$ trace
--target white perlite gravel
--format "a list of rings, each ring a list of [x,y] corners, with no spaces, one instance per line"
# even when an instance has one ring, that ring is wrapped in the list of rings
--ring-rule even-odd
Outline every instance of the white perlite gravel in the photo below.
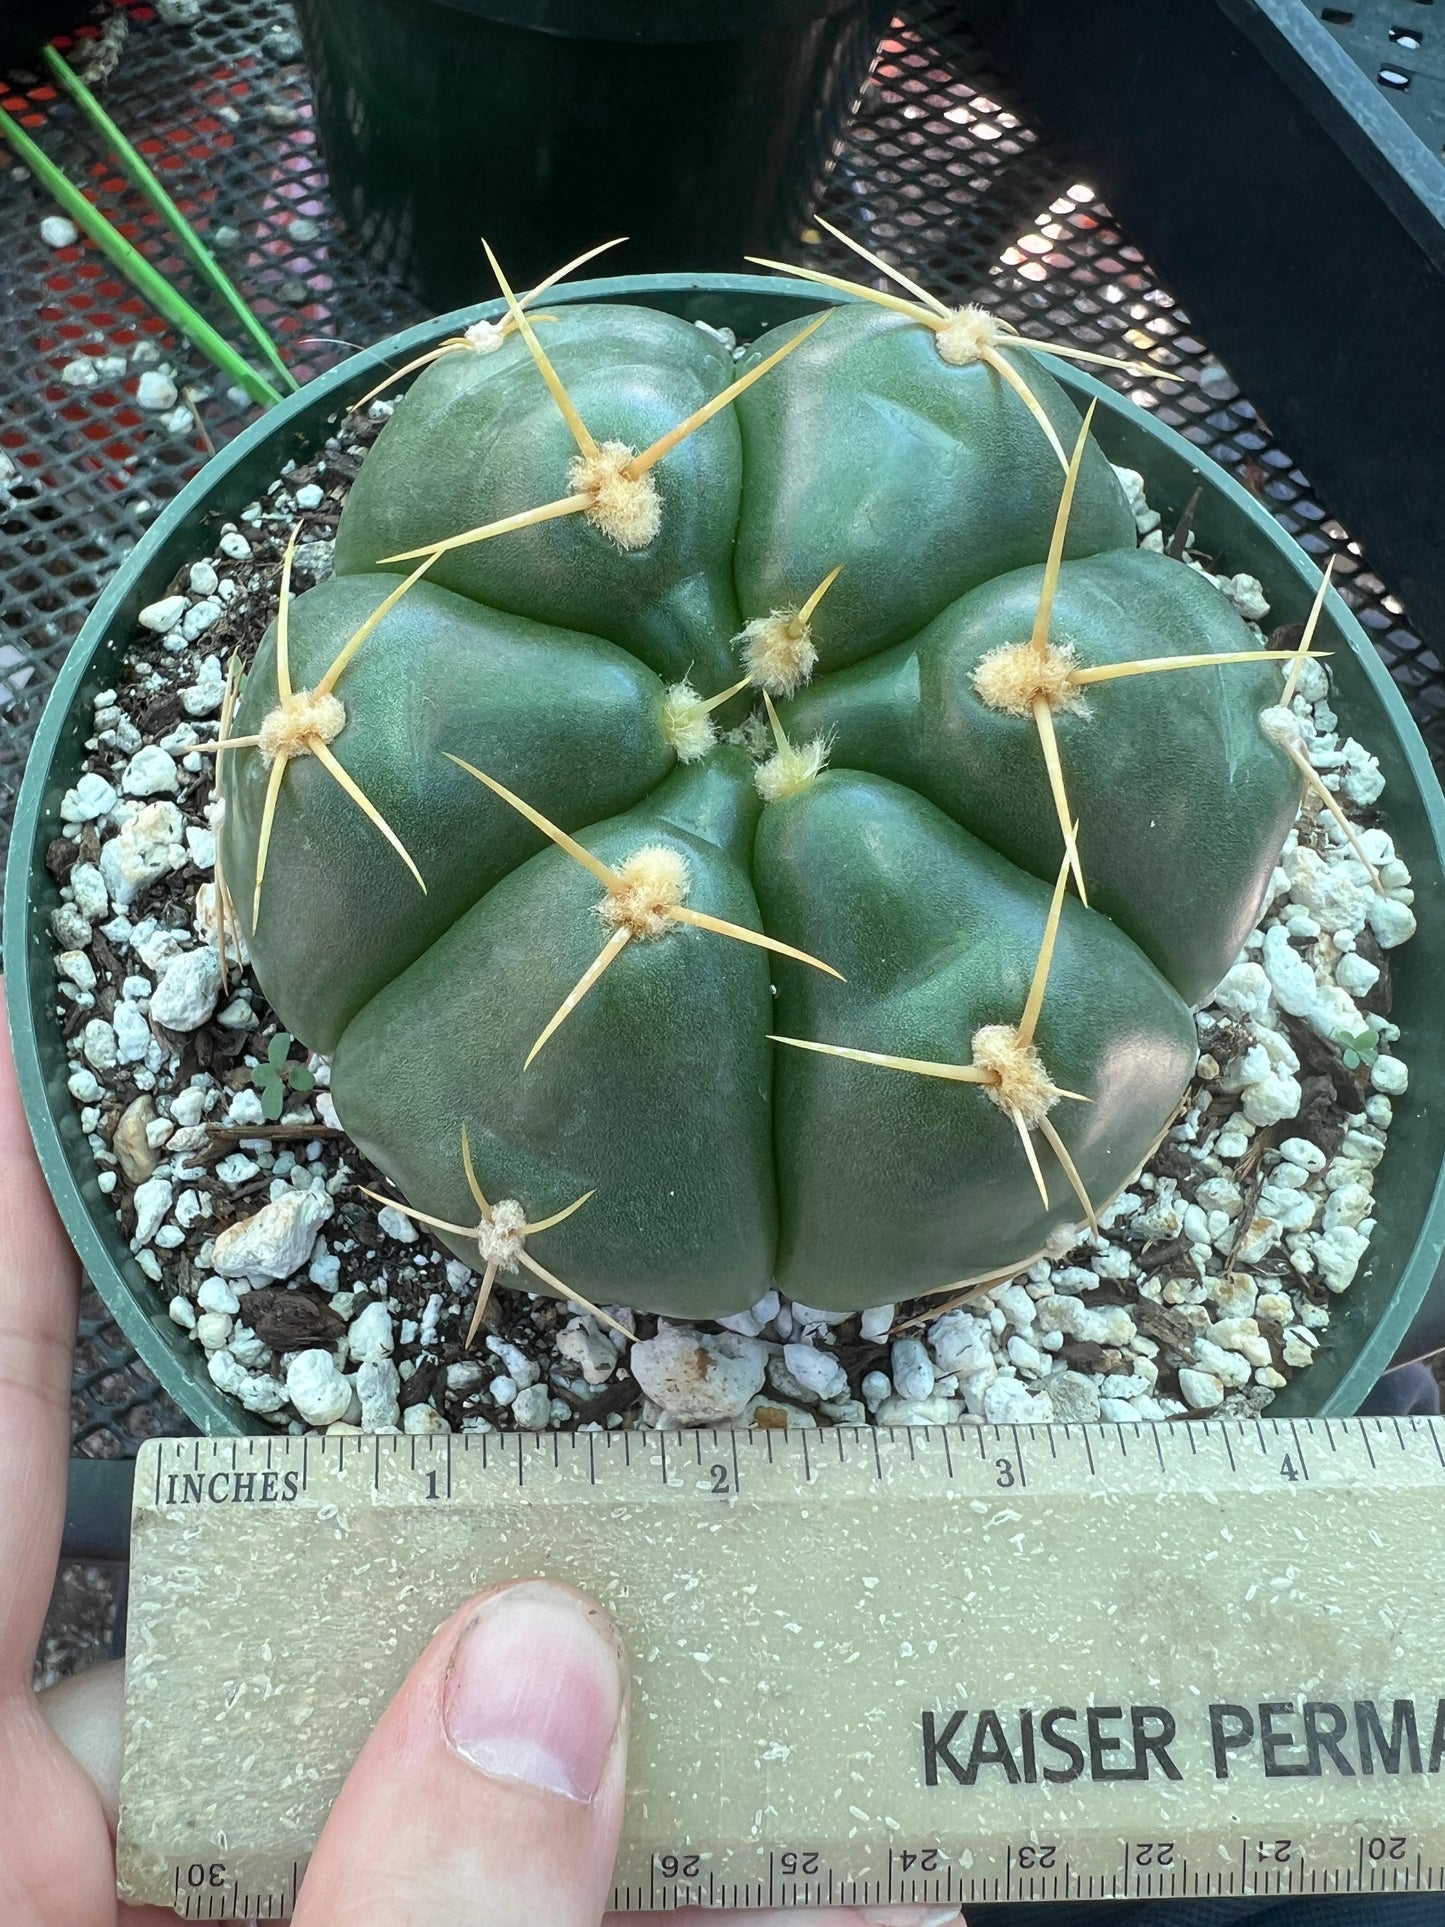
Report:
[[[395,1211],[370,1205],[356,1184],[389,1188],[338,1130],[324,1059],[309,1058],[317,1089],[289,1097],[279,1126],[265,1125],[254,1076],[277,1025],[234,950],[224,990],[216,957],[212,772],[195,745],[214,736],[230,650],[251,651],[274,609],[280,547],[299,512],[308,526],[297,554],[297,589],[330,572],[331,535],[350,479],[390,404],[374,403],[367,422],[280,481],[142,613],[127,687],[97,696],[87,772],[61,802],[64,837],[49,854],[64,900],[53,916],[58,1014],[70,1044],[70,1092],[139,1266],[204,1353],[211,1381],[249,1411],[293,1430],[485,1430],[497,1427],[1152,1420],[1258,1412],[1318,1348],[1334,1300],[1356,1277],[1374,1227],[1372,1190],[1395,1100],[1409,1084],[1388,1012],[1387,952],[1414,934],[1409,872],[1381,827],[1359,831],[1386,889],[1382,897],[1334,824],[1307,804],[1278,862],[1260,925],[1197,1022],[1202,1060],[1185,1112],[1150,1165],[1101,1216],[1099,1236],[1073,1231],[1028,1272],[956,1306],[881,1302],[853,1317],[796,1304],[772,1289],[753,1309],[701,1326],[608,1309],[639,1338],[633,1345],[556,1301],[498,1290],[472,1353],[462,1350],[478,1279]],[[1371,816],[1385,787],[1374,756],[1338,728],[1323,664],[1306,664],[1292,709],[1309,757],[1353,817]],[[1210,576],[1256,626],[1268,610],[1253,578]],[[1138,476],[1120,470],[1145,546],[1164,546]],[[1372,1061],[1352,1076],[1340,1058],[1340,1037],[1373,1034]]]

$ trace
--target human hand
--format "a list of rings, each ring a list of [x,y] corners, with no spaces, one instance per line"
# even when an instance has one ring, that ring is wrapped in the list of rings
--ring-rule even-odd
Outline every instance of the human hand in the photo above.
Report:
[[[609,1894],[623,1803],[628,1721],[628,1666],[619,1634],[602,1609],[560,1585],[533,1581],[499,1588],[466,1603],[436,1634],[365,1744],[322,1832],[296,1907],[296,1927],[596,1927]],[[121,1667],[105,1667],[37,1698],[29,1680],[59,1552],[68,1454],[70,1374],[79,1271],[40,1174],[16,1089],[0,984],[0,1886],[11,1927],[156,1927],[177,1917],[168,1910],[117,1905],[113,1838],[120,1763]],[[872,1912],[690,1913],[669,1916],[675,1927],[932,1927],[957,1918],[953,1911],[906,1908]],[[662,1916],[608,1915],[608,1927],[639,1927]]]

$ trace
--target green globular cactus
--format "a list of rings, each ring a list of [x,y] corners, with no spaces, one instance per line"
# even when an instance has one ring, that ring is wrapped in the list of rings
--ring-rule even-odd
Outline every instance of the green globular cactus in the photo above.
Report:
[[[1180,562],[1139,551],[1123,490],[1038,351],[976,310],[876,292],[776,331],[737,362],[715,335],[648,308],[584,304],[531,315],[503,284],[509,311],[435,350],[363,465],[340,521],[333,578],[282,608],[222,725],[220,879],[266,995],[286,1028],[333,1059],[331,1089],[342,1123],[451,1251],[493,1280],[676,1315],[723,1316],[779,1287],[839,1310],[1009,1274],[1121,1190],[1172,1124],[1196,1061],[1191,1009],[1225,973],[1256,918],[1302,790],[1292,683],[1212,587]]]

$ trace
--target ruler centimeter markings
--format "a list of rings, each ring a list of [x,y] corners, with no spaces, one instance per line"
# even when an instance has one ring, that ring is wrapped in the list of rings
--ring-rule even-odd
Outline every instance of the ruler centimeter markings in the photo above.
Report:
[[[474,1589],[541,1573],[581,1586],[613,1610],[635,1659],[629,1801],[612,1905],[619,1908],[879,1905],[1445,1889],[1445,1622],[1436,1593],[1445,1562],[1445,1421],[1212,1421],[1172,1426],[977,1426],[790,1430],[164,1440],[142,1446],[133,1519],[126,1747],[118,1852],[122,1896],[200,1919],[279,1919],[291,1911],[312,1845],[351,1760],[433,1630]]]

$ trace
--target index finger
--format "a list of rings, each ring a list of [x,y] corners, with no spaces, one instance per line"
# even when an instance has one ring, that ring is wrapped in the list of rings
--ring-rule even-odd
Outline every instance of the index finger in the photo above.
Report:
[[[0,1697],[29,1688],[33,1657],[52,1589],[62,1530],[68,1457],[71,1364],[79,1291],[79,1264],[62,1228],[38,1164],[20,1100],[5,1013],[5,988],[0,980]]]

